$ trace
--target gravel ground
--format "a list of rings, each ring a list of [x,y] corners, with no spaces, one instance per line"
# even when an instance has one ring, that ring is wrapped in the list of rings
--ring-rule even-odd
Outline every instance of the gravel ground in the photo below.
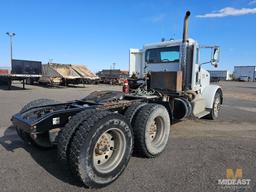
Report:
[[[118,180],[105,188],[96,190],[88,189],[84,188],[79,182],[72,177],[67,168],[60,166],[56,156],[56,150],[41,151],[32,147],[26,145],[20,140],[11,126],[10,119],[13,114],[19,111],[22,106],[33,99],[44,98],[55,99],[61,101],[80,99],[95,90],[121,90],[120,86],[96,85],[87,85],[83,87],[61,88],[46,88],[34,86],[27,86],[27,90],[21,90],[21,85],[16,83],[13,90],[7,91],[4,87],[0,87],[0,191],[24,191],[28,192],[51,191],[156,191],[189,192],[248,191],[256,191],[256,88],[256,83],[234,82],[221,82],[224,92],[224,103],[219,120],[214,121],[204,120],[187,120],[174,124],[171,129],[170,139],[167,147],[163,154],[154,159],[145,159],[136,157],[132,157],[127,168]],[[224,179],[226,176],[226,168],[242,168],[243,172],[243,178],[251,179],[250,185],[246,188],[224,188],[218,184],[218,179]]]

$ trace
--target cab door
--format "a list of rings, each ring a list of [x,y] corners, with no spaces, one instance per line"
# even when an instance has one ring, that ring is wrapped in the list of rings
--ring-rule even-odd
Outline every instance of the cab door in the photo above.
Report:
[[[199,90],[201,86],[201,81],[200,83],[201,78],[201,74],[199,70],[200,60],[200,49],[198,44],[197,43],[193,46],[194,48],[193,52],[193,56],[194,60],[193,58],[192,68],[191,85],[192,90]]]

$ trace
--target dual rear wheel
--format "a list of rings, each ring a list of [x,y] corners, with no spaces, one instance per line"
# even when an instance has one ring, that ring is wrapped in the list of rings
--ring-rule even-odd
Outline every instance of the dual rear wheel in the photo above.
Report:
[[[142,103],[127,109],[124,115],[125,116],[107,111],[84,111],[74,115],[64,129],[59,133],[58,150],[60,158],[68,164],[72,171],[86,186],[96,188],[106,186],[115,180],[123,171],[127,165],[133,150],[133,144],[135,149],[141,156],[148,157],[154,157],[160,154],[164,149],[167,143],[170,129],[170,121],[168,113],[164,106],[153,104],[146,104]],[[131,123],[135,125],[132,129]],[[67,146],[63,147],[66,142]]]
[[[137,106],[136,112],[129,118],[133,128],[134,134],[135,143],[134,150],[137,155],[149,158],[155,157],[162,153],[166,146],[168,141],[170,129],[170,116],[167,110],[163,105],[153,104],[142,104]],[[125,114],[130,114],[130,109],[134,108],[132,105],[131,108],[128,108]]]
[[[86,111],[82,112],[83,116],[79,113],[72,117],[69,123],[69,125],[73,124],[73,121],[77,121],[77,117],[79,116],[80,121],[68,143],[67,148],[63,148],[62,145],[58,145],[58,154],[63,161],[63,154],[65,154],[66,162],[69,166],[71,170],[87,187],[98,188],[108,185],[119,177],[126,167],[129,161],[133,148],[133,133],[130,124],[125,117],[119,114],[106,111],[97,110],[92,113]],[[59,144],[61,144],[63,139],[67,139],[65,132],[73,127],[67,126],[59,133]]]
[[[128,108],[124,116],[114,113],[106,111],[97,111],[97,113],[91,114],[81,121],[69,143],[69,146],[66,151],[61,152],[62,148],[58,148],[60,153],[66,153],[68,163],[72,170],[86,186],[96,188],[105,186],[114,181],[124,170],[128,163],[133,150],[133,144],[134,146],[134,150],[141,156],[151,158],[160,154],[166,146],[168,140],[170,129],[170,118],[168,112],[164,106],[153,104],[142,104],[132,108],[137,112],[132,113],[128,122],[126,116],[130,109]],[[133,122],[133,128],[131,125],[129,121]],[[75,116],[69,121],[72,122],[72,119],[76,119]],[[63,131],[68,129],[63,128]]]
[[[170,128],[170,118],[168,112],[164,106],[155,104],[149,104],[141,103],[127,109],[124,116],[119,114],[101,110],[86,110],[79,113],[72,117],[68,123],[59,133],[57,140],[58,155],[63,162],[70,167],[71,171],[88,187],[96,188],[108,185],[119,177],[126,167],[134,148],[138,155],[150,158],[157,156],[164,150],[168,140]],[[47,146],[43,144],[42,140],[37,139],[17,128],[18,133],[26,142],[42,147],[51,147],[50,143],[46,142]],[[39,100],[29,104],[21,110],[22,113],[32,107],[40,106],[50,104],[55,104],[55,101],[44,100]]]

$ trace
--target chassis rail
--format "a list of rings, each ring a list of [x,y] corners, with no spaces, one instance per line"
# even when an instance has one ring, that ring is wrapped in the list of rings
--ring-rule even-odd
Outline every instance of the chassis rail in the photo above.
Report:
[[[106,110],[117,111],[121,111],[133,104],[142,101],[142,99],[135,99],[133,100],[120,100],[108,102],[102,104],[85,101],[81,100],[77,100],[72,102],[41,106],[32,108],[22,113],[18,113],[14,115],[11,119],[13,125],[18,127],[24,131],[30,133],[34,133],[36,134],[41,133],[57,128],[63,128],[70,118],[76,114],[84,110],[93,109]]]

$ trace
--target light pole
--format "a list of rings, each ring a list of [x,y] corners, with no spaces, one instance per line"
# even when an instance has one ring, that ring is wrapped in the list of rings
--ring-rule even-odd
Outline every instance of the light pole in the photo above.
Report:
[[[113,69],[115,69],[116,63],[111,64],[113,65]]]
[[[8,32],[6,33],[10,38],[10,63],[12,68],[12,61],[13,57],[12,48],[12,39],[16,34],[12,32]]]

